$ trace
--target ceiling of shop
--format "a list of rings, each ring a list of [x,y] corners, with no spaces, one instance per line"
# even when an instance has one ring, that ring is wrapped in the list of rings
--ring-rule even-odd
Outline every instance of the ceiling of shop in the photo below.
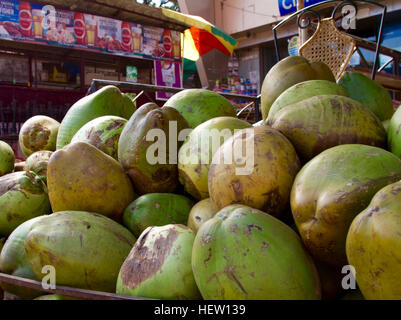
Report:
[[[190,27],[190,26],[164,16],[162,12],[159,8],[152,7],[138,3],[134,0],[45,0],[43,1],[34,1],[40,3],[50,5],[68,10],[99,15],[117,19],[125,21],[129,21],[141,24],[167,28],[183,32],[186,29]]]

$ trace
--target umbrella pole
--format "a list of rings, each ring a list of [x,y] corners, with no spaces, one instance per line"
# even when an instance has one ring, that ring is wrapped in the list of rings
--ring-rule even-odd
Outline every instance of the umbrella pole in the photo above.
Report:
[[[202,88],[209,88],[209,83],[207,74],[206,69],[204,65],[202,57],[201,57],[196,61],[196,65],[198,73]],[[187,0],[178,0],[179,8],[180,6],[181,13],[188,14],[190,14],[187,4]]]

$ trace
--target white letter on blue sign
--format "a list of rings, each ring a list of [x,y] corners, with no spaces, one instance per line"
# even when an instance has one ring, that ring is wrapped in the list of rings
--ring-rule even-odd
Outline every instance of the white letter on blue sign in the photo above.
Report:
[[[288,10],[292,8],[294,6],[296,6],[296,0],[293,0],[292,3],[291,5],[291,2],[288,6],[286,3],[286,0],[282,0],[282,5],[284,9]]]

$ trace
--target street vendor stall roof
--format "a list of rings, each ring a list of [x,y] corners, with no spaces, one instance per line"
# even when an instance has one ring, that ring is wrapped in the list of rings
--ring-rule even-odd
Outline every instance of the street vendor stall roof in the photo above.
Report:
[[[176,30],[182,32],[192,26],[184,21],[178,21],[173,17],[167,17],[161,9],[138,3],[134,0],[46,0],[44,1],[34,1],[43,4],[52,5],[56,7],[63,8],[68,10],[104,16],[120,20],[133,22],[141,24],[154,26]]]
[[[77,11],[85,13],[100,15],[124,21],[129,21],[141,24],[165,28],[182,32],[184,33],[184,57],[195,61],[201,56],[214,48],[228,55],[232,55],[234,50],[238,44],[236,40],[226,33],[201,17],[184,14],[163,8],[158,8],[138,3],[132,0],[46,0],[37,2],[44,4],[51,5],[73,11]]]

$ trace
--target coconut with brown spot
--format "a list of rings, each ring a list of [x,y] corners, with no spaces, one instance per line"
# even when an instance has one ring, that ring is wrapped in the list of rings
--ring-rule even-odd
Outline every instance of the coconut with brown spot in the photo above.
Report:
[[[294,148],[287,138],[277,130],[264,126],[259,126],[249,129],[245,129],[240,131],[220,147],[213,159],[208,178],[210,196],[219,210],[231,204],[243,204],[263,211],[277,217],[281,216],[284,211],[289,208],[290,193],[294,179],[301,167],[298,157]]]
[[[356,274],[356,280],[361,291],[364,297],[369,300],[401,300],[401,294],[401,194],[401,182],[398,181],[383,188],[374,196],[368,207],[355,217],[348,232],[346,244],[346,251],[349,264],[355,268]]]
[[[121,221],[124,210],[135,198],[134,190],[128,177],[119,163],[114,159],[88,143],[82,142],[74,142],[54,152],[49,161],[47,171],[47,182],[51,206],[54,212],[69,210],[97,212],[113,219],[117,221]]]
[[[4,176],[0,177],[0,236],[7,236],[11,234],[14,229],[24,222],[38,216],[48,214],[51,212],[50,204],[45,183],[33,172],[27,171],[21,171],[8,174]]]
[[[70,108],[60,124],[60,128],[57,140],[57,149],[61,149],[66,145],[70,143],[72,138],[80,128],[90,121],[99,117],[111,115],[121,117],[125,119],[129,119],[136,109],[136,106],[132,99],[130,94],[124,94],[115,86],[109,85],[103,87],[95,92],[80,99]]]
[[[121,267],[117,282],[117,294],[129,295],[157,299],[182,300],[199,300],[201,297],[195,282],[191,265],[192,248],[195,236],[194,232],[188,227],[181,225],[174,225],[172,224],[160,227],[149,227],[142,234]]]
[[[25,122],[21,128],[19,135],[19,145],[21,150],[26,157],[37,151],[46,150],[52,151],[56,150],[56,142],[58,134],[58,131],[60,124],[59,122],[47,116],[42,115],[38,115],[29,119]]]
[[[210,219],[214,217],[218,210],[211,198],[207,198],[200,201],[193,206],[189,214],[187,225],[196,233],[203,224]]]
[[[127,122],[127,120],[123,118],[114,116],[103,116],[90,121],[86,124],[75,134],[71,140],[71,143],[80,141],[88,143],[96,147],[103,152],[117,160],[118,160],[118,144],[121,133],[123,129]]]
[[[336,84],[335,82],[324,80],[311,80],[298,83],[284,91],[274,102],[270,108],[267,120],[273,117],[276,112],[289,105],[291,105],[316,96],[325,95],[337,95],[341,96],[350,97],[346,89],[340,85]]]
[[[131,117],[121,133],[118,146],[118,159],[134,185],[135,189],[139,194],[154,193],[163,193],[174,192],[178,185],[177,153],[185,137],[185,129],[189,129],[189,125],[179,112],[173,108],[167,107],[160,108],[155,103],[147,103],[139,108]]]
[[[109,292],[115,292],[117,277],[122,264],[136,241],[135,237],[124,227],[112,220],[100,214],[80,211],[65,211],[52,214],[34,223],[27,234],[25,241],[25,251],[33,271],[38,279],[42,279],[43,275],[42,271],[45,266],[53,266],[55,270],[57,285]]]
[[[295,104],[289,105],[276,112],[272,117],[268,119],[267,123],[284,134],[291,142],[294,146],[302,162],[305,163],[323,151],[337,145],[346,144],[364,144],[382,148],[386,148],[387,144],[387,139],[386,132],[380,120],[373,112],[366,108],[359,102],[347,97],[335,95],[321,95],[307,99]]]
[[[334,147],[323,152],[304,166],[298,174],[295,179],[291,193],[291,207],[293,216],[304,243],[310,253],[316,260],[334,267],[341,268],[348,263],[346,255],[345,246],[348,230],[355,216],[367,207],[375,193],[385,186],[401,179],[401,160],[390,152],[376,147],[354,144]]]
[[[24,163],[24,170],[28,170],[33,172],[37,174],[41,179],[46,182],[47,176],[47,169],[48,163],[50,158],[53,153],[52,151],[37,151],[29,156]]]
[[[321,293],[319,278],[313,262],[305,250],[299,237],[291,228],[272,216],[261,211],[242,205],[231,205],[218,212],[214,217],[203,224],[198,231],[194,243],[192,257],[192,266],[196,282],[203,298],[207,300],[297,300],[320,299]]]
[[[192,195],[195,199],[199,200],[204,199],[209,197],[208,182],[208,178],[209,170],[213,155],[221,145],[233,135],[236,130],[252,127],[251,123],[232,117],[218,117],[207,121],[195,128],[188,136],[182,147],[180,149],[178,155],[178,160],[179,180],[184,187],[185,191]]]

